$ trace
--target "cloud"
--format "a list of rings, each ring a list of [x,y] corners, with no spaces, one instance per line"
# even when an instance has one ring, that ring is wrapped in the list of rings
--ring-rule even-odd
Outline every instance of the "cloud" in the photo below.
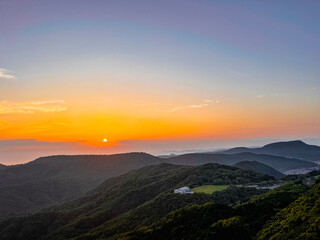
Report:
[[[202,104],[192,104],[183,106],[179,106],[171,108],[164,110],[156,110],[160,112],[168,112],[173,113],[171,112],[176,112],[183,109],[198,109],[207,107],[212,103],[218,104],[221,102],[217,100],[208,99],[204,99]],[[159,103],[155,102],[153,103],[146,103],[134,104],[137,106],[145,106],[152,105],[166,107],[174,106],[174,104],[168,103]]]
[[[152,105],[167,106],[171,106],[174,104],[166,103],[159,103],[156,102],[152,103],[141,103],[135,104],[133,105],[140,106],[145,106]]]
[[[195,109],[204,108],[208,106],[208,104],[206,103],[202,104],[194,104],[185,106],[181,106],[177,107],[171,109],[170,112],[174,112],[184,109]]]
[[[30,102],[34,105],[41,105],[56,104],[65,104],[65,101],[61,100],[51,100],[49,101],[36,101]]]
[[[194,104],[183,106],[179,106],[171,109],[169,112],[176,112],[183,109],[199,109],[208,107],[209,105],[213,103],[218,104],[221,102],[219,100],[205,99],[202,101],[205,103],[199,104]]]
[[[0,68],[0,79],[15,79],[17,78],[13,75],[9,75],[8,73],[9,71],[3,68]]]
[[[206,103],[214,103],[218,104],[221,102],[218,100],[206,99],[202,100]]]
[[[38,112],[46,113],[50,113],[61,112],[67,110],[65,106],[65,102],[62,100],[51,100],[49,101],[35,101],[20,103],[12,103],[5,101],[0,102],[0,114],[11,114],[15,113],[22,114],[32,114]]]

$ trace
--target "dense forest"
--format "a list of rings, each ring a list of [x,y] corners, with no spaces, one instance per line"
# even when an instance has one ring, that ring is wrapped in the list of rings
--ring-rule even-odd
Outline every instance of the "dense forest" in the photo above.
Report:
[[[161,203],[158,207],[150,207],[154,212],[157,208],[161,211],[153,214],[145,218],[158,219],[164,216],[171,211],[190,204],[203,203],[212,201],[213,196],[202,194],[194,194],[190,196],[172,194],[174,188],[185,186],[196,186],[204,184],[238,184],[253,183],[270,181],[274,180],[272,177],[233,167],[216,164],[209,164],[195,167],[189,166],[180,166],[163,163],[162,164],[149,166],[136,170],[130,172],[119,177],[111,178],[103,183],[84,197],[74,201],[68,202],[60,206],[54,207],[36,214],[10,218],[0,224],[1,235],[4,236],[13,234],[12,238],[7,239],[54,239],[58,235],[65,239],[78,236],[100,226],[105,225],[112,226],[106,222],[114,221],[115,225],[122,225],[116,218],[124,218],[123,214],[130,216],[130,210],[139,211],[139,207],[142,208]],[[260,191],[254,190],[241,191],[230,188],[224,196],[213,195],[219,201],[228,203],[247,198],[255,194]],[[114,231],[120,231],[116,226],[110,234]],[[129,228],[127,230],[136,224],[128,224]],[[238,192],[238,195],[228,196]],[[162,197],[163,201],[158,201],[158,199]]]
[[[295,213],[305,214],[309,221],[315,221],[319,216],[318,206],[315,202],[319,193],[319,184],[314,185],[310,190],[305,181],[309,183],[316,180],[319,175],[317,171],[309,174],[292,177],[287,177],[287,184],[273,190],[259,189],[244,186],[261,183],[278,183],[273,177],[233,167],[216,164],[208,164],[200,166],[185,166],[162,163],[157,165],[147,166],[107,180],[83,197],[66,203],[31,214],[11,216],[0,223],[0,234],[2,240],[25,240],[76,239],[80,240],[101,239],[178,239],[253,239],[257,236],[261,239],[268,239],[273,233],[273,222],[279,226],[278,234],[283,230],[280,226],[288,216],[295,220]],[[224,190],[211,193],[174,194],[173,189],[185,186],[196,187],[208,184],[221,184],[229,186]],[[316,208],[312,211],[305,212],[301,199],[307,199],[308,204]],[[300,225],[299,236],[307,231],[309,225]],[[297,209],[303,207],[298,211],[292,212],[292,208]]]
[[[263,240],[272,239],[276,240],[287,239],[292,239],[296,240],[301,239],[308,239],[313,240],[320,239],[320,182],[313,186],[307,193],[303,195],[294,202],[287,207],[281,210],[275,217],[275,218],[268,222],[258,234],[258,240]]]

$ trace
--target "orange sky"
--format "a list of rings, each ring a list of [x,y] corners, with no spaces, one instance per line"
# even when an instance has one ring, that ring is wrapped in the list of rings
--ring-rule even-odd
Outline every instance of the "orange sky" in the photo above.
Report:
[[[112,146],[123,140],[165,139],[230,139],[268,137],[295,136],[302,134],[311,136],[320,131],[317,123],[319,115],[297,105],[293,106],[289,105],[282,106],[280,100],[278,105],[272,107],[268,106],[265,100],[257,99],[249,105],[239,103],[234,106],[223,101],[206,99],[193,104],[187,102],[183,105],[171,103],[123,103],[109,108],[87,104],[83,106],[81,102],[74,106],[62,100],[35,102],[25,102],[10,104],[2,104],[2,108],[7,105],[1,116],[0,128],[2,139],[35,139],[47,141],[57,141],[78,142],[94,146],[101,146],[105,145]],[[103,137],[109,140],[107,144],[102,142]]]

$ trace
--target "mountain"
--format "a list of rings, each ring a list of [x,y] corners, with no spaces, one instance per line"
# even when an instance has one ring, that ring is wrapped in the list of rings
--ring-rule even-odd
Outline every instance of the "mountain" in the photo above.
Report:
[[[0,217],[12,213],[25,212],[37,210],[70,200],[81,196],[101,183],[108,178],[121,175],[131,170],[140,168],[149,165],[158,164],[161,162],[158,158],[148,154],[142,153],[129,153],[125,154],[105,155],[86,155],[42,157],[26,164],[9,167],[0,171]]]
[[[264,164],[277,170],[277,171],[284,172],[288,170],[303,168],[308,168],[317,167],[318,165],[314,163],[297,159],[278,156],[274,156],[270,155],[249,153],[227,154],[222,154],[200,153],[194,153],[188,154],[181,155],[167,159],[162,160],[172,164],[187,165],[202,165],[208,163],[215,163],[227,165],[233,165],[239,162],[244,161],[256,161],[260,163]]]
[[[276,240],[287,239],[291,239],[296,240],[300,239],[311,240],[320,239],[320,182],[312,187],[309,191],[287,207],[285,208],[277,214],[274,220],[266,224],[262,230],[258,234],[258,240],[263,240],[272,239]]]
[[[55,205],[81,196],[95,187],[110,177],[118,176],[133,169],[137,169],[145,166],[157,164],[164,162],[181,165],[202,165],[208,163],[217,163],[231,166],[239,162],[246,161],[255,161],[266,165],[280,172],[284,172],[292,169],[309,168],[318,166],[311,162],[293,158],[288,158],[279,156],[244,152],[235,154],[199,153],[187,154],[165,158],[160,158],[144,153],[132,153],[108,155],[89,155],[59,156],[42,157],[26,164],[6,167],[0,164],[0,201],[0,218],[11,213],[19,213],[28,212]],[[282,146],[287,144],[276,143],[263,147],[263,149],[289,149]],[[307,144],[300,142],[295,142],[297,148]],[[292,141],[289,145],[293,145]],[[281,144],[281,148],[277,145]]]
[[[226,190],[216,195],[198,194],[173,194],[173,189],[184,186],[194,186],[213,183],[218,180],[222,184],[238,184],[268,181],[272,177],[233,167],[215,164],[209,164],[201,166],[181,166],[162,163],[157,165],[147,166],[107,180],[85,196],[76,200],[68,202],[62,205],[50,208],[38,213],[21,216],[12,217],[0,223],[0,235],[2,240],[13,239],[34,240],[72,239],[107,239],[113,236],[133,230],[137,227],[154,223],[172,211],[193,204],[201,204],[212,201],[230,203],[229,199],[234,198],[231,202],[237,201],[259,193],[259,190],[241,188]]]
[[[295,140],[297,141],[281,142],[272,143],[259,148],[248,148],[240,147],[227,150],[222,153],[232,154],[248,152],[253,153],[260,154],[264,154],[294,158],[306,160],[311,161],[320,161],[320,146],[309,145],[299,140]]]
[[[237,167],[243,169],[252,171],[263,174],[267,174],[267,175],[275,177],[277,179],[281,178],[281,177],[285,176],[285,175],[278,171],[264,164],[260,163],[256,161],[243,161],[235,164],[232,166]]]
[[[2,164],[0,164],[0,170],[2,170],[6,168],[7,168],[7,166]]]

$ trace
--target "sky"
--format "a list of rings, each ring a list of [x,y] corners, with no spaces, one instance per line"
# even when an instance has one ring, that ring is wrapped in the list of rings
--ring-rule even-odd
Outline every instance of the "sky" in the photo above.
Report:
[[[164,1],[136,0],[118,1],[82,0],[0,0],[0,163],[11,164],[27,162],[44,155],[61,154],[104,154],[133,151],[144,151],[155,154],[186,150],[199,150],[238,146],[255,146],[279,140],[302,139],[309,143],[320,144],[320,27],[320,1],[244,1],[174,0]]]

